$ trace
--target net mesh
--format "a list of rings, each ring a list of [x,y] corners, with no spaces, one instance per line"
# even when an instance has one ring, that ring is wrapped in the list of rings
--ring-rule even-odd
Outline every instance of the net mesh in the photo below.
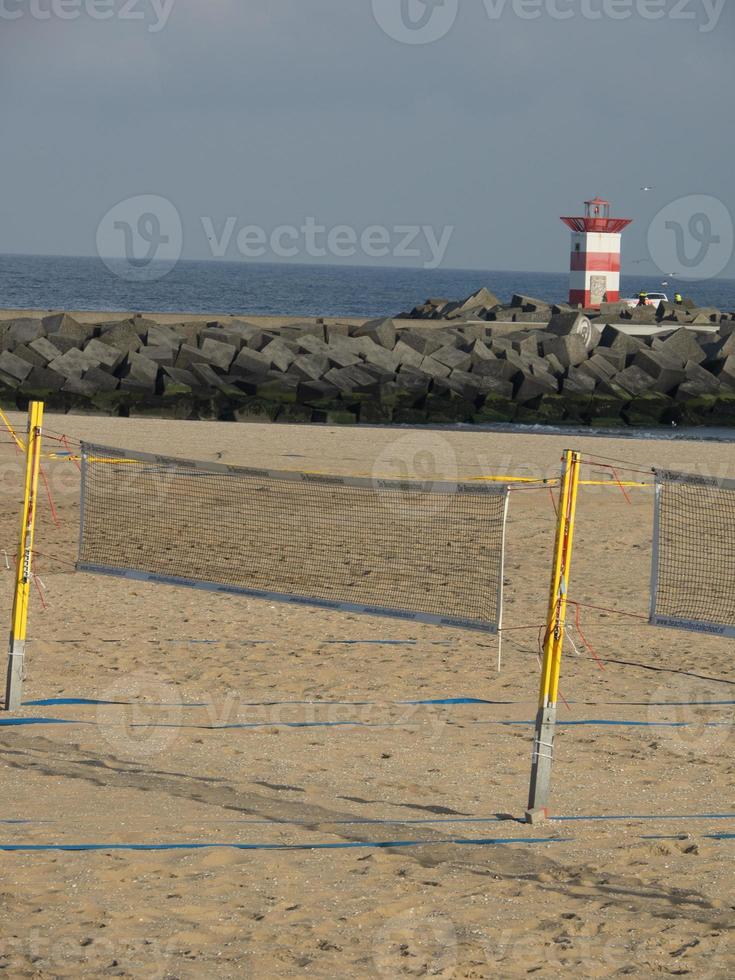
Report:
[[[732,584],[735,571],[735,484],[711,478],[659,471],[656,475],[656,543],[654,557],[651,619],[655,624],[735,636],[735,591]]]
[[[78,569],[189,585],[335,608],[343,608],[495,632],[500,619],[506,488],[482,483],[422,484],[274,472],[194,462],[83,444],[82,515]]]

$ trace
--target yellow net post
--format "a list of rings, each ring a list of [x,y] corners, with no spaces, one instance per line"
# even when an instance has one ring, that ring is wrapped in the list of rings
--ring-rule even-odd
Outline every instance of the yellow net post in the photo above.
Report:
[[[10,636],[5,702],[5,710],[14,710],[21,706],[23,674],[32,567],[32,558],[41,450],[41,439],[44,405],[40,402],[31,402],[29,407],[28,432],[26,443],[26,459],[24,497],[20,538],[17,561],[15,589]]]
[[[528,806],[526,817],[527,822],[534,823],[547,818],[550,784],[553,759],[558,694],[572,555],[581,460],[581,454],[567,450],[564,454],[553,567],[552,571],[538,710],[536,721]]]

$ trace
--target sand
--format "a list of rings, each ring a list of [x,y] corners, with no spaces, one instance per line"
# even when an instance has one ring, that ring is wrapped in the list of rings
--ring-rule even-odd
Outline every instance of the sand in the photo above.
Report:
[[[81,698],[111,703],[26,705],[16,716],[30,724],[0,728],[1,773],[0,842],[4,845],[104,845],[97,851],[15,851],[3,853],[1,966],[9,977],[382,977],[732,976],[735,971],[732,858],[735,841],[710,836],[735,832],[732,749],[733,642],[648,627],[647,611],[653,499],[651,489],[586,488],[581,498],[571,595],[580,602],[631,613],[626,616],[584,607],[565,658],[552,803],[556,819],[534,828],[519,822],[526,802],[538,673],[538,638],[545,607],[555,519],[548,490],[514,491],[511,501],[502,671],[496,639],[473,633],[78,574],[73,569],[78,531],[78,472],[71,462],[45,464],[60,523],[55,527],[44,498],[36,537],[46,610],[33,592],[25,699]],[[472,477],[490,473],[553,477],[569,437],[458,431],[271,426],[47,416],[47,435],[239,464],[359,475]],[[735,477],[731,445],[575,437],[572,447],[646,471],[653,465]],[[20,462],[3,439],[2,547],[12,556],[17,537]],[[198,850],[115,851],[111,844],[209,844]],[[414,705],[400,702],[469,696],[495,703]],[[13,576],[1,559],[4,616],[9,620]],[[236,850],[232,845],[281,845],[281,849]],[[587,476],[610,480],[611,471],[587,469]]]

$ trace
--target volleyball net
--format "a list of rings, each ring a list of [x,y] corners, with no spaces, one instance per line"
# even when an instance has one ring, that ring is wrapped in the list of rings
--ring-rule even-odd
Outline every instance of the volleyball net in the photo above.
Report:
[[[180,459],[82,443],[81,525],[77,570],[345,611],[372,614],[497,634],[501,624],[504,544],[508,486],[478,482],[412,482],[275,471]]]
[[[723,636],[735,636],[735,589],[732,584],[735,568],[735,481],[667,471],[656,471],[656,486],[650,620],[653,625]]]

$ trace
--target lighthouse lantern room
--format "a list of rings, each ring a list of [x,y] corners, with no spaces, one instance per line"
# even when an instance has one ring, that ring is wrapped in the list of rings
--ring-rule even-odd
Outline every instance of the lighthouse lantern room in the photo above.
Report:
[[[585,213],[583,217],[562,217],[562,221],[572,230],[570,291],[568,300],[572,306],[580,305],[585,308],[598,307],[604,302],[618,302],[620,295],[621,244],[623,231],[633,220],[610,217],[610,203],[598,197],[585,203]]]

